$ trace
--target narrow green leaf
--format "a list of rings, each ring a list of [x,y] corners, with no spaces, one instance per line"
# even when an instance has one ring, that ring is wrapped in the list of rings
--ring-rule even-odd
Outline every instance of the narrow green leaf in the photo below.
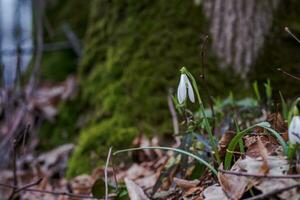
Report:
[[[114,155],[126,152],[141,150],[148,149],[158,149],[168,151],[168,150],[183,154],[194,158],[194,159],[198,161],[202,164],[209,168],[216,176],[217,174],[217,170],[211,165],[207,162],[201,158],[191,153],[180,149],[168,147],[152,146],[147,146],[149,147],[132,148],[121,150],[114,152],[113,155]]]
[[[231,141],[228,146],[228,151],[226,152],[224,166],[225,169],[229,169],[233,156],[233,152],[235,149],[237,145],[242,138],[244,136],[251,130],[256,127],[261,127],[267,130],[275,136],[278,141],[282,146],[285,154],[287,155],[288,151],[288,147],[286,143],[280,135],[279,133],[272,129],[270,124],[267,122],[260,122],[260,123],[253,125],[246,129],[242,131],[237,133],[236,135]]]
[[[286,102],[280,90],[279,92],[280,98],[281,100],[282,112],[284,119],[288,119],[288,107]]]
[[[256,80],[253,84],[253,88],[257,101],[261,102],[259,101],[261,101],[260,91],[259,93],[258,84]]]

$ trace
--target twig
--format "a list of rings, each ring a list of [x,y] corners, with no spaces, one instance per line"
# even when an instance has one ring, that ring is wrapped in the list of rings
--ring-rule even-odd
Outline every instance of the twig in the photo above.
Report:
[[[211,109],[212,117],[212,129],[214,133],[215,127],[215,114],[213,106],[213,99],[211,95],[210,96],[210,92],[207,81],[205,78],[205,50],[206,44],[208,40],[208,35],[206,35],[204,39],[204,41],[201,48],[201,59],[202,69],[202,73],[200,77],[203,79],[204,87],[204,88],[206,91],[208,96],[210,109]]]
[[[285,27],[284,30],[289,34],[299,43],[300,43],[300,39],[294,34],[290,31],[288,27]]]
[[[108,170],[109,162],[111,157],[112,147],[110,147],[107,158],[105,168],[105,172],[104,170],[105,174],[104,174],[105,176],[105,200],[108,200]]]
[[[71,45],[72,48],[78,57],[80,58],[82,54],[82,50],[81,43],[79,39],[69,25],[70,24],[63,24],[62,29],[68,40]]]
[[[69,196],[70,197],[79,198],[94,199],[101,200],[98,198],[87,195],[84,195],[76,194],[65,192],[58,192],[46,190],[35,189],[29,188],[25,188],[23,187],[22,191],[27,191],[31,192],[44,193],[55,195]],[[20,188],[15,187],[15,186],[2,183],[0,183],[0,186],[3,187],[15,189],[19,190],[18,189]]]
[[[172,99],[172,92],[170,88],[169,90],[168,98],[167,101],[168,99],[168,104],[169,110],[171,114],[173,124],[174,134],[174,135],[178,135],[179,134],[179,130],[178,119],[174,106]]]
[[[300,184],[298,184],[300,183],[296,184],[282,188],[276,189],[267,193],[261,194],[250,198],[244,199],[247,200],[252,200],[267,199],[272,196],[283,192],[294,188],[300,188]]]
[[[114,161],[113,156],[111,159],[111,163],[113,171],[114,180],[116,185],[115,185],[116,187],[116,191],[119,191],[118,180],[117,181],[116,171],[114,163]]]
[[[13,153],[12,151],[13,155],[13,184],[15,188],[13,188],[13,190],[11,194],[8,199],[9,200],[15,199],[14,198],[14,196],[16,193],[17,188],[16,190],[17,187],[18,189],[17,171],[16,160],[16,152],[17,142],[15,138],[13,141]]]
[[[39,178],[39,179],[32,183],[26,185],[20,188],[15,190],[15,193],[18,193],[29,188],[40,184],[43,179],[44,178]]]
[[[300,174],[290,175],[271,175],[257,174],[253,174],[242,172],[229,171],[227,170],[220,169],[217,171],[221,172],[225,174],[229,174],[239,176],[252,177],[259,178],[276,179],[292,179],[292,178],[296,179],[300,179]]]
[[[280,68],[277,68],[277,70],[288,76],[297,80],[300,81],[300,78],[293,75],[285,71]]]
[[[35,57],[34,66],[30,79],[29,83],[29,87],[28,92],[30,97],[31,94],[34,90],[36,83],[36,79],[39,74],[40,70],[41,63],[42,59],[44,45],[43,42],[44,38],[43,37],[43,25],[44,5],[44,1],[36,0],[34,2],[34,3],[36,14],[35,18],[36,22],[35,27],[36,25],[36,50]]]

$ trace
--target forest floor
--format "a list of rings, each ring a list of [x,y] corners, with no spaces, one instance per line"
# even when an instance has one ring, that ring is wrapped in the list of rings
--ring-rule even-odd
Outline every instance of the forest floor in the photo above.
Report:
[[[113,149],[110,149],[106,166],[95,168],[91,174],[83,174],[68,180],[63,176],[67,167],[68,158],[74,148],[73,144],[67,144],[45,153],[38,155],[28,154],[20,156],[16,163],[16,170],[4,170],[0,171],[1,183],[1,197],[15,199],[19,196],[23,199],[58,199],[62,200],[79,199],[131,199],[135,200],[160,199],[188,199],[192,200],[213,199],[298,199],[300,185],[298,181],[300,177],[298,173],[299,169],[296,158],[288,159],[285,151],[286,146],[281,144],[288,141],[288,126],[279,112],[263,116],[264,122],[269,123],[270,127],[269,131],[258,125],[241,136],[244,145],[232,149],[230,146],[236,135],[242,132],[226,131],[219,140],[218,149],[222,162],[218,165],[216,160],[210,160],[211,169],[192,157],[173,151],[182,148],[181,140],[174,138],[174,143],[167,152],[159,148],[163,141],[156,137],[149,139],[142,134],[134,140],[132,145],[136,149],[130,149],[128,154],[131,161],[124,160],[118,161],[118,165],[114,161],[114,157],[118,157]],[[283,141],[280,141],[277,134],[271,134],[271,129],[277,132]],[[228,164],[228,155],[232,156],[233,162]],[[211,152],[205,152],[206,156],[212,156]],[[17,180],[16,188],[12,183]],[[153,149],[146,148],[153,147]]]

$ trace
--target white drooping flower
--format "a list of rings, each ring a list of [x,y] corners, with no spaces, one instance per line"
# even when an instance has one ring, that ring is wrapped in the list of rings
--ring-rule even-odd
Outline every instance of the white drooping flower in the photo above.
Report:
[[[290,143],[292,144],[296,144],[296,143],[300,144],[300,116],[294,116],[292,119],[288,129],[288,134]]]
[[[195,101],[194,92],[191,84],[186,74],[181,74],[180,81],[178,86],[177,95],[178,101],[181,105],[186,99],[187,95],[187,92],[190,100],[190,101],[194,103]]]

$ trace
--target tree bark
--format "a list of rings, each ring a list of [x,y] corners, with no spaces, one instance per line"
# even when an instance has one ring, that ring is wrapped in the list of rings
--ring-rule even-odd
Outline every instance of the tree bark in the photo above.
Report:
[[[210,31],[212,39],[212,47],[217,57],[221,59],[220,66],[222,68],[232,66],[236,72],[245,77],[249,71],[251,66],[254,62],[258,55],[259,51],[263,46],[265,38],[270,31],[272,24],[274,13],[279,4],[279,0],[211,0],[204,0],[204,12],[210,23]]]

